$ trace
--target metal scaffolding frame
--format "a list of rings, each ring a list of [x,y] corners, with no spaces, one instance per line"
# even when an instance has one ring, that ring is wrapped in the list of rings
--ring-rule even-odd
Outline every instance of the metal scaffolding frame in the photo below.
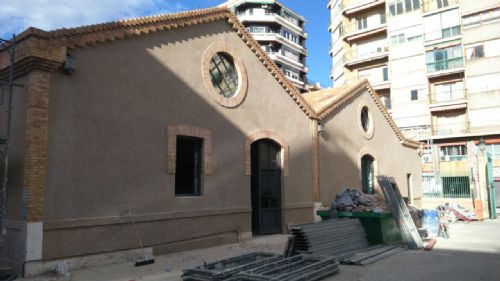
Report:
[[[0,38],[1,51],[8,53],[9,61],[7,76],[7,80],[0,80],[0,105],[7,103],[5,131],[0,137],[0,155],[3,162],[1,167],[0,176],[1,183],[0,190],[0,247],[3,247],[3,240],[5,232],[4,227],[4,221],[6,198],[6,191],[8,178],[7,171],[8,173],[9,146],[11,126],[12,110],[12,104],[13,86],[23,86],[21,85],[15,85],[14,82],[14,72],[13,74],[14,65],[16,42],[15,33],[10,41]],[[6,86],[7,92],[3,91]],[[6,94],[8,98],[4,98]],[[1,75],[0,78],[4,78]]]

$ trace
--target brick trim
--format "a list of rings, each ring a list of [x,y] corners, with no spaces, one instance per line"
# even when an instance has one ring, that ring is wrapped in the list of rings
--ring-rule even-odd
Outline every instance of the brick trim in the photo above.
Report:
[[[235,107],[241,104],[244,100],[247,94],[248,83],[247,72],[242,60],[241,59],[233,48],[225,42],[218,41],[209,45],[209,46],[205,51],[202,62],[202,72],[204,83],[210,95],[216,102],[225,107]],[[233,60],[233,62],[238,74],[238,88],[234,96],[230,98],[227,98],[221,95],[213,85],[209,70],[211,60],[214,55],[219,52],[228,54]]]
[[[175,174],[176,170],[176,140],[178,135],[196,137],[203,139],[203,174],[208,175],[212,174],[212,143],[211,134],[210,130],[202,128],[186,125],[169,125],[167,131],[167,174]]]
[[[47,149],[48,113],[50,78],[50,73],[42,71],[36,70],[29,73],[27,91],[27,109],[26,140],[26,150],[24,164],[24,186],[27,199],[26,198],[27,220],[30,222],[43,221],[44,197],[46,181]]]
[[[288,160],[289,158],[289,146],[287,142],[280,136],[276,133],[272,131],[266,130],[260,130],[252,132],[250,135],[248,135],[245,141],[245,157],[244,159],[245,175],[250,176],[251,174],[251,144],[256,141],[262,139],[270,139],[278,143],[281,147],[281,157],[283,173],[285,177],[288,177],[289,173],[288,165],[289,166]]]

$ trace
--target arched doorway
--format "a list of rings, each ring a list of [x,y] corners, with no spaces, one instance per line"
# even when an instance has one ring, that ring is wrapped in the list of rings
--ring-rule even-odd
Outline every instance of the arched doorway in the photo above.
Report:
[[[252,212],[252,232],[255,234],[272,234],[281,232],[281,197],[281,147],[273,141],[268,139],[261,139],[252,143],[251,148],[251,190]]]
[[[375,185],[374,178],[374,159],[371,155],[365,154],[361,159],[361,165],[362,185],[362,189],[364,193],[368,193],[373,194],[374,192],[374,183]]]

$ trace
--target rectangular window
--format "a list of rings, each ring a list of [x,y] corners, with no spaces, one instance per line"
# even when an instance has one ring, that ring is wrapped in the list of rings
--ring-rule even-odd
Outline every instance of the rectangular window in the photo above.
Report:
[[[440,149],[440,157],[442,161],[456,161],[465,160],[467,156],[467,149],[466,145],[453,145],[449,146],[441,146]]]
[[[463,60],[462,49],[460,45],[455,46],[442,49],[437,49],[432,51],[428,51],[426,54],[427,66],[427,70],[429,73],[438,71],[451,69],[461,67],[463,67]]]
[[[454,100],[461,99],[465,98],[463,84],[462,80],[458,82],[440,84],[436,84],[434,87],[435,95],[435,100],[438,102],[452,101]]]
[[[437,0],[437,4],[438,8],[443,8],[449,6],[449,4],[448,0]]]
[[[482,45],[475,45],[477,46],[470,47],[466,49],[466,51],[467,59],[473,59],[480,58],[484,57],[484,46]]]
[[[425,40],[427,41],[456,36],[461,34],[460,23],[460,15],[458,9],[453,9],[439,14],[435,14],[428,16],[424,17],[425,36]]]
[[[420,0],[413,0],[413,8],[414,10],[419,9],[420,9]]]
[[[412,0],[404,0],[405,6],[405,12],[408,12],[412,11]]]
[[[396,14],[399,15],[403,13],[403,2],[397,2],[396,5]]]
[[[418,90],[411,90],[411,98],[412,102],[414,100],[418,100]]]
[[[194,137],[182,136],[176,136],[176,159],[175,182],[175,196],[197,196],[201,195],[201,187],[202,155],[203,139]]]
[[[395,5],[397,4],[392,4],[390,5],[389,6],[389,11],[391,16],[395,16],[396,14],[396,10]]]
[[[362,18],[357,20],[358,30],[364,29],[367,28],[367,17]]]

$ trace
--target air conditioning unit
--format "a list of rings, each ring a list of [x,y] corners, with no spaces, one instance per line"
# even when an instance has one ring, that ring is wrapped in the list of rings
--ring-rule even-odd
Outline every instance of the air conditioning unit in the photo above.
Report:
[[[450,161],[450,156],[448,155],[445,155],[441,156],[441,161]]]
[[[381,52],[382,51],[382,47],[378,47],[377,50],[377,52]]]

